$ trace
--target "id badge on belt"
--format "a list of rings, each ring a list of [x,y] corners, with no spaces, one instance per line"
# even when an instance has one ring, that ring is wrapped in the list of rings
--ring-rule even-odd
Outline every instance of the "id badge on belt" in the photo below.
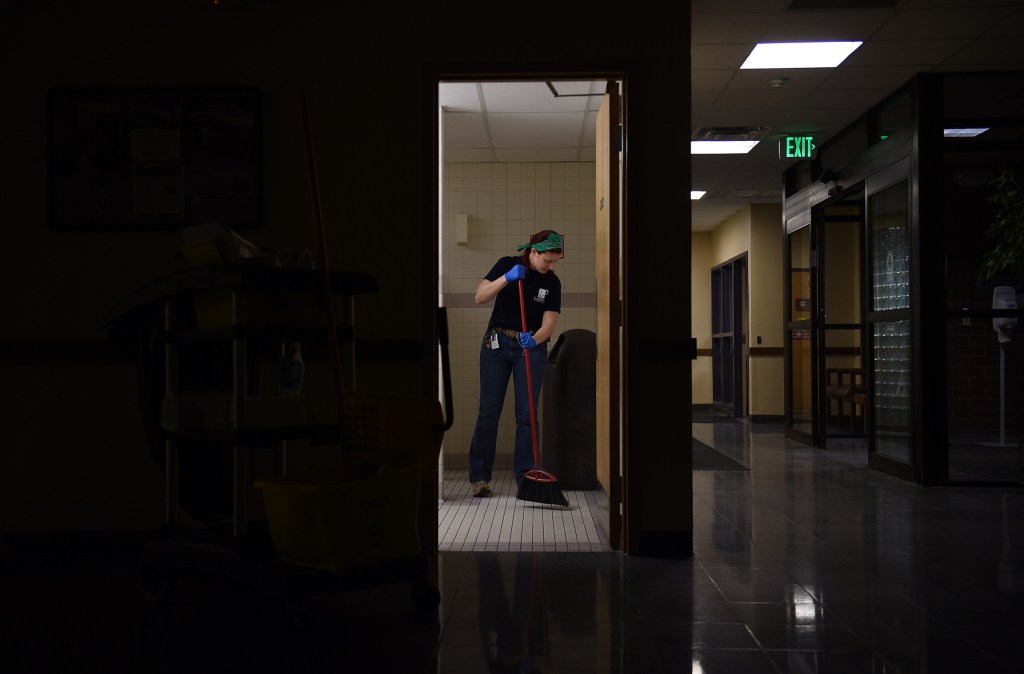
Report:
[[[488,344],[488,348],[492,350],[499,348],[499,342],[496,331],[492,331],[490,335]]]

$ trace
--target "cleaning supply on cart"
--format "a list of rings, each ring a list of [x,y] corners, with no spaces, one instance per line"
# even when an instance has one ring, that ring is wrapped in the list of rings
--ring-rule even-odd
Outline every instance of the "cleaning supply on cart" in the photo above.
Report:
[[[287,343],[280,373],[280,394],[287,397],[301,395],[304,376],[304,363],[302,359],[300,342],[292,341]]]
[[[525,473],[524,478],[516,496],[517,499],[551,505],[569,506],[569,502],[562,492],[555,476],[541,468],[539,461],[539,455],[535,413],[535,408],[529,352],[526,341],[521,335],[524,348],[523,352],[526,369],[534,464],[532,468]],[[520,309],[523,335],[529,334],[526,321],[525,306],[523,290],[523,280],[519,279],[518,285]],[[533,341],[531,336],[528,341]]]

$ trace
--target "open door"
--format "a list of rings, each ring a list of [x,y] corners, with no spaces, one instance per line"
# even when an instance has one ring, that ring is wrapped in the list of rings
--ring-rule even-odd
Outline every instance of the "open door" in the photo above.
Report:
[[[609,82],[597,119],[596,160],[596,232],[597,316],[596,453],[597,478],[609,497],[609,539],[612,549],[622,549],[622,492],[620,442],[620,340],[621,321],[620,258],[620,153],[622,142],[619,83]]]

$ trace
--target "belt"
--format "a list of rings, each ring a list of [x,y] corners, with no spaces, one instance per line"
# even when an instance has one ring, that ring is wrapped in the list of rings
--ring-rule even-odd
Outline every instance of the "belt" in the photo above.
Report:
[[[496,326],[493,329],[497,332],[505,335],[511,338],[518,340],[519,338],[519,331],[502,327]]]

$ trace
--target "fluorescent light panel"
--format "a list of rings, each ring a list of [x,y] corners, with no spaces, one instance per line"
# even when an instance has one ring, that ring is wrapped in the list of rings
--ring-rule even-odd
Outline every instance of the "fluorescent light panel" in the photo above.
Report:
[[[953,138],[968,138],[975,137],[989,130],[989,128],[950,128],[944,129],[944,137]]]
[[[746,154],[760,141],[691,141],[691,154]]]
[[[836,67],[861,45],[862,41],[852,41],[848,42],[806,42],[784,43],[758,43],[742,65],[741,69],[823,68]]]
[[[698,200],[702,198],[706,193],[706,191],[700,190],[691,190],[690,195],[691,200]]]

